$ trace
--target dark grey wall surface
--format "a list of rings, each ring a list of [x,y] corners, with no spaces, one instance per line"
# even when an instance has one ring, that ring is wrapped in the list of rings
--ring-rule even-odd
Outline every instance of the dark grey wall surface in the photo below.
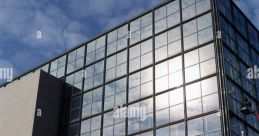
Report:
[[[62,97],[63,84],[61,80],[54,77],[48,74],[43,71],[41,71],[38,92],[37,101],[35,111],[35,116],[33,130],[33,136],[56,136],[60,135],[61,117],[62,103],[63,95]]]

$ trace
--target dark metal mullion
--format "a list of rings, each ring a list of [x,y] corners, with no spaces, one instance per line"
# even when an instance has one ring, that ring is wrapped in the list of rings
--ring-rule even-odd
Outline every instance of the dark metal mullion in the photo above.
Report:
[[[198,45],[199,45],[200,40],[199,33],[200,32],[210,27],[210,26],[203,29],[199,30],[198,23],[198,18],[195,19],[196,27],[196,32],[195,32],[197,35],[197,37],[196,37]],[[197,49],[198,53],[198,57],[199,61],[198,65],[199,69],[199,75],[201,79],[201,64],[202,62],[200,60],[200,48]],[[202,113],[204,113],[203,104],[203,98],[206,96],[202,96],[202,91],[201,93],[201,97],[194,100],[200,99],[201,101],[201,109]],[[202,119],[203,125],[202,123],[203,127],[203,133],[204,135],[206,131],[204,125],[205,127],[204,123],[205,125],[205,121],[204,117],[206,116],[203,116]],[[196,13],[197,11],[197,1],[195,1],[195,14],[198,14]],[[184,89],[185,97],[186,98],[186,86],[184,86]],[[210,6],[210,13],[212,12],[211,10],[212,8],[211,7],[213,6]],[[187,37],[194,34],[195,33],[191,34],[187,36],[185,37]],[[187,105],[187,103],[186,99],[185,99],[186,102],[186,107]],[[184,57],[183,55],[183,59],[184,61]],[[185,72],[184,70],[184,74],[185,76]],[[186,113],[187,117],[188,117],[187,113]],[[187,107],[186,108],[186,110],[187,112]],[[186,124],[188,122],[187,120]],[[201,85],[200,88],[201,90]],[[209,2],[211,3],[211,1]],[[211,5],[213,4],[209,4]],[[211,27],[213,27],[212,25]],[[207,61],[209,61],[208,59]]]
[[[79,121],[80,119],[79,126],[79,135],[82,135],[80,134],[81,132],[81,127],[82,117],[83,105],[84,107],[83,102],[84,90],[85,76],[85,69],[86,61],[87,49],[87,45],[83,45],[85,46],[84,55],[84,59],[83,68],[80,70],[83,70],[82,75],[82,92],[80,93],[81,97],[81,101],[80,106],[81,107],[80,112],[80,118]]]
[[[70,132],[69,127],[72,125],[77,124],[80,119],[79,119],[75,121],[70,122],[71,110],[75,110],[70,108],[68,110],[64,109],[66,113],[67,111],[68,113],[68,122],[67,122],[64,124],[68,126],[68,133]],[[64,92],[63,98],[65,101],[65,103],[68,103],[69,101],[69,106],[71,106],[72,100],[72,98],[66,99],[67,95],[66,93],[68,92]],[[68,55],[69,53],[65,54],[64,53],[61,57],[65,55],[66,55],[66,59],[65,62],[66,60],[65,64],[66,62],[65,71],[64,73],[65,75],[67,71],[68,61]],[[64,75],[64,78],[63,76],[64,80],[65,86],[66,88],[66,77],[68,76]],[[74,76],[73,78],[73,84],[74,82]],[[78,132],[76,133],[79,133],[79,129],[78,127]],[[71,91],[73,91],[72,89]],[[73,98],[75,98],[74,96]],[[71,93],[72,95],[72,92]]]
[[[104,112],[105,96],[105,87],[106,71],[106,64],[107,56],[106,58],[107,54],[108,38],[108,34],[105,34],[105,44],[104,49],[105,47],[104,52],[104,57],[103,62],[104,60],[103,65],[103,81],[102,86],[101,84],[103,90],[102,91],[102,110],[100,116],[101,114],[101,119],[100,134],[101,136],[103,135],[103,131],[104,117]]]
[[[199,32],[200,32],[210,27],[207,27],[203,29],[199,30],[198,23],[198,18],[195,19],[196,27],[196,32],[195,32],[197,35],[197,37],[196,37],[198,45],[199,45],[199,39],[200,41]],[[200,48],[197,49],[198,53],[199,61],[198,65],[199,69],[199,75],[201,79],[201,64],[202,62],[200,60]],[[194,100],[200,99],[201,101],[201,109],[202,113],[204,113],[203,104],[203,98],[205,97],[201,95],[201,97]],[[205,125],[204,117],[205,117],[204,115],[202,119],[203,125],[202,123],[203,127],[203,135],[206,131],[205,130],[204,123]],[[195,13],[196,15],[197,7],[197,1],[195,1]],[[186,86],[184,86],[184,89],[185,97],[186,99]],[[185,37],[187,37],[194,34],[195,33],[191,34],[187,36]],[[211,9],[212,9],[210,6],[210,13],[212,12]],[[185,99],[186,103],[186,106],[187,106],[187,100]],[[184,61],[184,57],[183,55],[183,59]],[[184,70],[184,74],[185,76],[185,72]],[[187,107],[186,107],[186,111],[187,111]],[[187,118],[188,116],[186,112]],[[188,122],[187,120],[186,124]],[[202,95],[202,92],[201,93]],[[188,129],[187,130],[188,132]]]
[[[130,27],[130,20],[128,23],[128,32],[127,45],[126,50],[127,48],[127,68],[126,83],[126,102],[125,106],[126,108],[128,107],[128,103],[129,89],[129,62],[130,62],[129,58],[130,40],[131,36]],[[125,119],[125,135],[128,135],[128,113]]]
[[[66,105],[66,99],[65,101],[66,93],[67,92],[63,92],[62,94],[62,98],[60,99],[62,99],[62,103],[61,110],[62,111],[60,119],[60,126],[61,130],[65,129],[65,132],[66,130],[69,134],[69,128],[70,124],[69,126],[70,122],[69,123],[70,116],[70,112],[69,110],[69,115],[68,113],[69,117],[68,122],[63,122],[65,118],[66,121],[66,116],[64,115],[68,115],[65,113],[67,112],[66,107],[65,105],[64,107],[64,102]],[[65,83],[65,87],[64,88],[66,87],[66,74],[67,70],[68,58],[68,54],[70,53],[67,53],[66,58],[65,72],[63,73],[65,74],[64,77],[64,81],[61,81]],[[50,75],[51,62],[50,60],[49,65],[48,72]],[[65,127],[68,126],[67,129],[67,131]],[[61,131],[60,134],[62,134]]]
[[[182,12],[183,14],[182,5],[182,0],[179,0],[180,17],[180,21],[181,37],[181,48],[182,64],[182,70],[183,84],[185,85],[185,67],[184,63],[185,65],[184,56],[184,42],[183,27],[183,21],[182,17],[183,19]],[[188,132],[187,119],[187,105],[186,98],[186,94],[185,90],[186,91],[185,87],[184,85],[183,87],[184,107],[184,115],[185,131],[185,136],[188,136]]]
[[[152,65],[153,63],[152,67],[153,81],[153,96],[152,94],[153,98],[152,96],[153,100],[153,136],[156,136],[156,105],[155,92],[156,94],[155,89],[156,91],[155,86],[156,88],[155,83],[155,13],[154,11],[156,10],[153,10],[152,13],[152,27],[153,25],[152,30]]]
[[[224,76],[225,71],[224,70],[224,64],[223,47],[222,40],[217,37],[218,36],[217,32],[220,31],[219,20],[218,1],[216,0],[211,0],[213,12],[212,17],[213,15],[213,23],[214,29],[215,50],[216,54],[215,52],[216,58],[215,56],[217,63],[218,77],[217,82],[218,80],[219,92],[219,98],[221,110],[220,109],[221,115],[221,119],[222,123],[221,128],[222,129],[221,131],[223,135],[229,135],[228,118],[227,101],[226,84]]]
[[[167,54],[166,58],[170,57],[169,56],[168,52],[169,50],[169,44],[170,44],[177,41],[177,40],[170,43],[169,42],[169,34],[167,33],[171,30],[167,30],[169,31],[165,32],[166,33],[166,37],[167,41],[166,40],[166,45],[165,45],[167,50],[166,54]],[[166,102],[170,105],[166,108],[162,109],[159,110],[161,111],[167,109],[169,110],[169,122],[171,122],[170,118],[171,112],[170,108],[172,107],[170,104],[170,94],[169,91],[167,96],[168,98],[168,102]],[[169,81],[169,77],[171,73],[169,73],[169,60],[167,62],[167,66],[168,70],[167,73],[168,71],[167,77],[168,83],[167,85],[169,89],[169,83],[170,85]],[[168,16],[167,11],[167,5],[165,6],[166,8],[166,18],[165,16],[166,22],[166,28],[168,28],[168,20],[167,22],[168,17],[167,14]],[[171,132],[169,128],[169,135],[171,135]],[[165,92],[164,94],[166,94]]]
[[[51,62],[50,62],[46,64],[48,64],[48,69],[47,73],[51,74],[50,73]]]

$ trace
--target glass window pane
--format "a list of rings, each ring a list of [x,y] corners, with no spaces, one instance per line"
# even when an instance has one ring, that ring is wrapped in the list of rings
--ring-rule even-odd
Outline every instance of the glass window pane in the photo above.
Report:
[[[114,135],[117,136],[125,135],[125,123],[124,122],[122,123],[116,124],[114,127]]]
[[[156,136],[170,136],[169,129],[170,131],[169,127],[164,127],[166,128],[161,128],[156,130]]]
[[[179,12],[172,14],[168,16],[167,20],[167,24],[169,28],[170,27],[177,25],[180,21],[180,12]]]
[[[155,37],[155,47],[158,48],[163,46],[167,44],[167,33],[164,33]]]
[[[94,130],[99,129],[101,126],[101,116],[97,116],[91,119],[91,131]]]
[[[195,16],[196,15],[195,10],[195,4],[194,4],[190,6],[184,9],[183,8],[182,15],[183,20],[186,20],[191,18]],[[194,0],[190,0],[188,1],[192,1]]]
[[[183,88],[181,88],[171,91],[170,92],[170,97],[169,95],[170,99],[170,106],[172,106],[183,103],[184,99],[183,98]]]
[[[203,62],[200,64],[200,68],[201,72],[200,70],[201,77],[204,77],[212,74],[216,72],[216,66],[215,59],[212,59],[205,62]]]
[[[167,93],[166,93],[156,96],[156,110],[158,110],[163,109],[169,107],[169,94]]]
[[[219,107],[219,100],[217,92],[216,94],[208,95],[210,96],[203,97],[203,112],[209,112],[215,110],[217,110]]]
[[[189,52],[184,55],[185,61],[185,67],[188,67],[196,64],[199,63],[199,55],[198,50],[194,50],[194,51]]]
[[[170,130],[171,136],[185,136],[185,124],[183,123],[180,123],[170,126]]]
[[[144,27],[150,24],[152,24],[152,13],[148,13],[150,14],[146,14],[145,16],[141,17],[141,27]]]
[[[188,68],[185,69],[185,78],[186,80],[184,81],[188,82],[193,81],[200,78],[200,74],[199,65],[196,65],[192,66]]]
[[[186,86],[186,99],[187,101],[199,98],[201,97],[201,89],[200,82],[199,82]]]
[[[219,130],[220,130],[221,127],[220,118],[217,114],[211,114],[213,115],[209,115],[204,118],[205,131],[208,132]]]
[[[211,8],[210,4],[210,0],[200,0],[200,1],[196,3],[196,9],[197,15],[209,10]]]
[[[195,0],[182,0],[182,8],[185,8],[195,3]]]
[[[183,27],[183,33],[184,37],[185,37],[193,33],[197,32],[197,26],[196,28],[197,24],[196,26],[196,20],[193,20],[189,22],[184,24]]]
[[[176,0],[168,4],[167,5],[167,15],[169,15],[178,11],[179,11],[179,0]]]
[[[156,21],[161,19],[165,17],[166,17],[166,6],[160,8],[156,10],[155,11],[155,19]]]
[[[201,118],[197,118],[199,119],[195,119],[188,121],[188,135],[190,136],[194,136],[203,134],[203,128],[204,130],[203,125],[203,119]]]
[[[169,118],[169,108],[161,110],[160,111],[156,111],[156,125],[159,126],[164,124],[169,123],[170,119]]]
[[[170,43],[175,41],[181,39],[181,34],[180,27],[178,27],[173,29],[169,31],[168,32],[168,42]]]
[[[164,19],[162,19],[156,22],[155,25],[155,32],[157,33],[162,31],[166,29],[167,27],[167,22],[165,17]]]
[[[184,50],[187,50],[192,48],[198,45],[197,33],[195,33],[191,35],[184,38]]]
[[[170,121],[173,122],[183,119],[184,119],[184,114],[180,114],[180,113],[184,113],[184,105],[182,104],[177,105],[172,107],[170,107]]]
[[[212,25],[211,13],[209,13],[203,16],[198,18],[197,20],[198,26],[198,30],[201,30],[208,27]]]
[[[189,117],[201,114],[202,112],[202,104],[201,99],[197,99],[195,100],[194,100],[187,102],[187,116]]]
[[[214,44],[209,44],[211,45],[208,45],[199,49],[200,60],[201,62],[204,61],[208,60],[214,57],[215,57],[214,48]]]
[[[217,78],[215,77],[214,77],[201,81],[202,90],[202,94],[203,96],[206,95],[211,94],[218,91]]]
[[[168,74],[168,63],[166,62],[162,62],[164,63],[161,63],[155,66],[155,73],[156,71],[155,75],[157,79],[158,78],[164,76]]]
[[[208,27],[210,28],[207,28],[199,32],[198,31],[198,35],[199,43],[200,45],[209,41],[213,40],[213,32],[212,27]]]
[[[181,52],[182,47],[181,46],[181,40],[180,40],[173,42],[168,45],[168,56],[172,56],[177,54]]]
[[[156,56],[155,61],[157,62],[166,58],[167,58],[167,54],[168,50],[167,51],[167,46],[163,46],[165,47],[162,47],[158,49],[157,48],[155,52]]]
[[[140,56],[140,45],[137,45],[131,48],[130,49],[130,59],[136,58],[136,57]]]

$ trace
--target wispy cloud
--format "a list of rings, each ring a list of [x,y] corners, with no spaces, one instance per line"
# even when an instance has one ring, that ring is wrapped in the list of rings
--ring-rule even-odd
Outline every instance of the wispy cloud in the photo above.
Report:
[[[96,22],[97,23],[106,30],[117,25],[118,24],[131,18],[144,11],[163,1],[164,0],[76,0],[72,1],[70,0],[66,0],[65,4],[67,8],[71,11],[70,14],[76,15],[76,18],[85,19],[94,18]]]
[[[0,63],[3,66],[12,66],[16,68],[18,75],[45,61],[71,48],[88,39],[88,37],[92,37],[130,18],[164,0],[50,0],[0,0],[0,59]],[[42,39],[37,39],[37,31],[42,31]]]
[[[73,20],[67,16],[66,12],[59,6],[54,3],[45,0],[41,1],[31,0],[0,0],[0,34],[1,38],[0,43],[0,67],[14,67],[14,72],[15,76],[16,76],[34,67],[74,46],[78,45],[78,43],[85,41],[87,37],[84,32],[81,31],[81,29],[84,25],[80,22],[76,20]],[[37,31],[42,31],[42,38],[40,39],[37,38]]]
[[[67,27],[72,23],[81,26],[83,25],[79,22],[70,20],[67,16],[64,11],[61,10],[58,6],[54,5],[48,4],[44,7],[40,4],[45,4],[41,1],[27,0],[23,0],[26,2],[22,2],[15,0],[6,0],[1,2],[0,13],[0,20],[1,30],[2,34],[4,32],[9,36],[14,39],[19,39],[27,45],[29,46],[36,47],[42,46],[43,47],[48,48],[51,46],[58,46],[62,51],[68,47],[72,47],[69,42],[63,42],[70,40],[65,38],[70,38],[67,33],[72,33],[78,37],[82,37],[86,38],[85,34],[81,32],[78,28],[74,27]],[[37,30],[42,32],[42,39],[37,39],[36,34]],[[80,40],[76,42],[81,42],[82,38],[77,38],[72,41]]]

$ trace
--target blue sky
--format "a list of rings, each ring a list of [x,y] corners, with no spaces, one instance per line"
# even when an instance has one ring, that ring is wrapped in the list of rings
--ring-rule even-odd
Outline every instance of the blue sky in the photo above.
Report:
[[[13,67],[15,76],[19,75],[48,60],[76,46],[80,43],[84,42],[93,37],[123,22],[156,5],[165,0],[0,0],[0,67]],[[256,24],[255,24],[259,29],[259,0],[235,0],[236,2],[241,8]],[[42,31],[42,39],[37,39],[36,35],[37,31]]]

